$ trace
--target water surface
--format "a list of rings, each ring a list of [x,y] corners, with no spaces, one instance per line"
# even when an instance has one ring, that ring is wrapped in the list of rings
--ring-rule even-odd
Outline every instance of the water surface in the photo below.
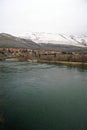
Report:
[[[36,63],[34,64],[30,64],[27,62],[0,62],[0,115],[3,120],[1,121],[0,126],[0,130],[87,130],[87,69],[83,68],[76,68],[64,66],[55,65],[41,64]]]

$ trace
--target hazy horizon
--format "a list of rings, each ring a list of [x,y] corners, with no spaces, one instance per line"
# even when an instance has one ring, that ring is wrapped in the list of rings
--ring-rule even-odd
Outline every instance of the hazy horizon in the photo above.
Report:
[[[87,35],[87,13],[86,15],[87,9],[87,1],[85,0],[1,0],[0,3],[0,32],[2,33],[6,33],[16,35],[25,35],[29,33],[30,32],[37,32],[54,33],[70,34],[83,35]]]

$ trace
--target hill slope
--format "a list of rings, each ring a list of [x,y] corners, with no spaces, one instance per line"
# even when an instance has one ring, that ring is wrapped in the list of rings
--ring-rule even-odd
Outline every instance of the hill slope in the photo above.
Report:
[[[25,48],[36,49],[40,48],[38,47],[40,46],[31,40],[17,37],[4,33],[1,33],[0,36],[0,47],[3,48]]]

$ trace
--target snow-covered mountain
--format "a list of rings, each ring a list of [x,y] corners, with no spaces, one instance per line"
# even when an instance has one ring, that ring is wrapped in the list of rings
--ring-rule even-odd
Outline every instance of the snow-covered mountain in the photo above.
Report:
[[[18,37],[8,34],[4,33],[0,33],[0,48],[25,48],[36,49],[40,48],[38,47],[40,46],[31,40],[30,39],[26,39]]]
[[[84,37],[69,36],[65,35],[58,34],[44,33],[34,33],[28,34],[26,38],[24,36],[20,37],[22,38],[18,37],[8,34],[4,33],[0,33],[0,48],[29,48],[33,50],[37,50],[39,49],[44,50],[42,49],[47,50],[55,50],[69,52],[87,52],[87,38],[86,36]]]
[[[25,37],[26,39],[30,39],[37,43],[47,43],[48,44],[49,43],[54,44],[69,45],[82,47],[86,47],[87,45],[87,36],[78,36],[74,35],[76,36],[72,35],[67,35],[55,33],[47,33],[41,32],[43,33],[39,33],[35,32],[37,33],[28,33]]]

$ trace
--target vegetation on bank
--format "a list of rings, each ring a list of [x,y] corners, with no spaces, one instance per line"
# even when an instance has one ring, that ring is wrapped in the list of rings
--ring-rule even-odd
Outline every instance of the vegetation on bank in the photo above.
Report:
[[[35,61],[40,62],[50,63],[63,64],[76,66],[79,65],[83,65],[87,66],[87,53],[79,53],[71,52],[73,53],[63,52],[56,51],[46,50],[34,50],[19,48],[21,49],[17,48],[9,48],[11,49],[5,48],[7,49],[0,49],[0,61],[8,60],[13,61],[26,61],[30,62],[34,61],[37,62]]]
[[[59,55],[55,56],[57,57],[49,56],[43,56],[39,58],[41,59],[38,59],[38,62],[43,63],[49,63],[58,64],[62,64],[74,66],[87,66],[87,54],[73,54],[75,55],[71,54],[61,54]]]

